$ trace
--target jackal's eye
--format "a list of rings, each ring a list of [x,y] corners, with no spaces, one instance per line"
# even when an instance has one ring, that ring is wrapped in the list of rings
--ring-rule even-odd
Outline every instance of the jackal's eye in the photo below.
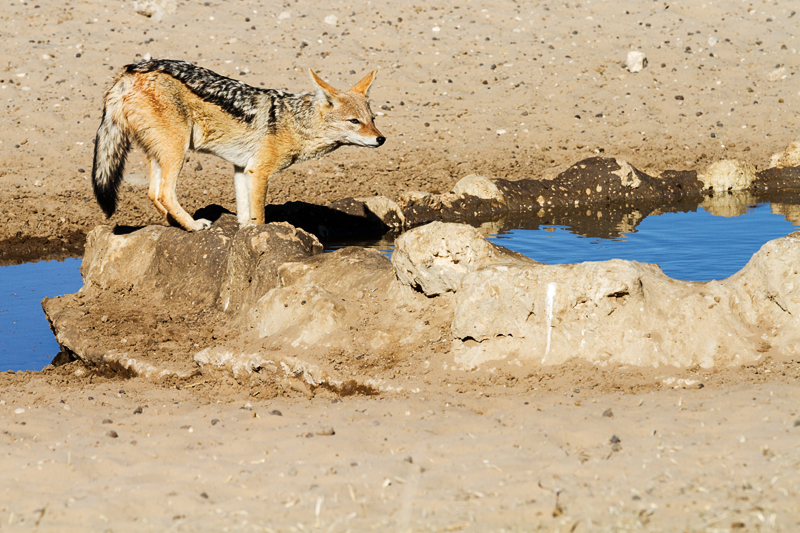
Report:
[[[352,119],[350,119],[349,122],[355,124],[360,124],[360,121],[358,119],[354,118]]]

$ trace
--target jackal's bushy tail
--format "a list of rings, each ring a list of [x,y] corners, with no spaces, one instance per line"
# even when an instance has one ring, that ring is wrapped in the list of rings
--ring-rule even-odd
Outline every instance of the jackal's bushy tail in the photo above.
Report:
[[[114,213],[116,208],[119,187],[123,179],[126,160],[131,147],[131,138],[130,129],[121,111],[122,100],[121,95],[123,88],[119,81],[109,92],[106,98],[102,121],[97,131],[94,152],[94,158],[92,174],[92,183],[96,200],[107,217],[111,217]]]

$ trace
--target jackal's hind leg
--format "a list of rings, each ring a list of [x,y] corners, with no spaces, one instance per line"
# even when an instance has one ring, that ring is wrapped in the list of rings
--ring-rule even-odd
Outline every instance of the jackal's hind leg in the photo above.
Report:
[[[161,168],[155,158],[149,158],[150,170],[148,196],[156,208],[163,217],[168,218],[168,213],[165,207],[160,203],[159,198],[162,183],[161,182]]]
[[[177,192],[177,179],[183,165],[183,161],[187,148],[183,146],[171,145],[161,145],[158,160],[156,164],[160,169],[158,184],[155,185],[156,195],[154,203],[159,210],[165,210],[168,221],[173,221],[188,231],[196,231],[209,228],[212,222],[205,219],[194,220],[183,208],[178,201]],[[150,192],[155,189],[151,181]]]

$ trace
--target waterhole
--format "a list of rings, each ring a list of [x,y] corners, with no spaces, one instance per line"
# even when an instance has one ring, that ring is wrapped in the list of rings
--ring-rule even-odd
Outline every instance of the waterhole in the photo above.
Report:
[[[702,281],[726,278],[743,268],[755,252],[767,241],[787,235],[797,230],[800,219],[800,198],[784,196],[766,201],[743,193],[725,195],[666,206],[653,204],[576,207],[555,211],[539,210],[523,215],[510,215],[500,220],[471,222],[491,241],[544,263],[561,264],[618,258],[658,264],[668,276],[681,280]],[[79,269],[81,260],[73,258],[62,261],[45,261],[0,267],[0,370],[39,370],[48,365],[60,349],[50,329],[41,307],[41,298],[76,292],[82,285]],[[388,234],[377,240],[326,243],[326,252],[353,245],[371,247],[391,256],[395,238]]]

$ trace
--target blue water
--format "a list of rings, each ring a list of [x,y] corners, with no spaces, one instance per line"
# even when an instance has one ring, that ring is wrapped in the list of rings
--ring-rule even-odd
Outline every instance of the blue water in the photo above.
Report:
[[[617,258],[658,264],[667,275],[675,279],[698,281],[718,280],[726,278],[743,268],[752,256],[766,242],[795,232],[799,228],[779,214],[772,213],[770,204],[759,204],[747,209],[747,213],[736,217],[715,216],[699,206],[696,212],[679,212],[648,216],[637,225],[635,230],[616,238],[589,238],[574,233],[566,226],[543,226],[536,230],[514,229],[501,232],[488,240],[541,262],[551,264],[564,264],[588,261],[600,261]]]
[[[83,285],[79,270],[82,259],[67,259],[63,261],[45,261],[0,267],[0,371],[13,370],[39,370],[48,365],[59,352],[60,348],[51,331],[41,305],[42,298],[74,293]]]

